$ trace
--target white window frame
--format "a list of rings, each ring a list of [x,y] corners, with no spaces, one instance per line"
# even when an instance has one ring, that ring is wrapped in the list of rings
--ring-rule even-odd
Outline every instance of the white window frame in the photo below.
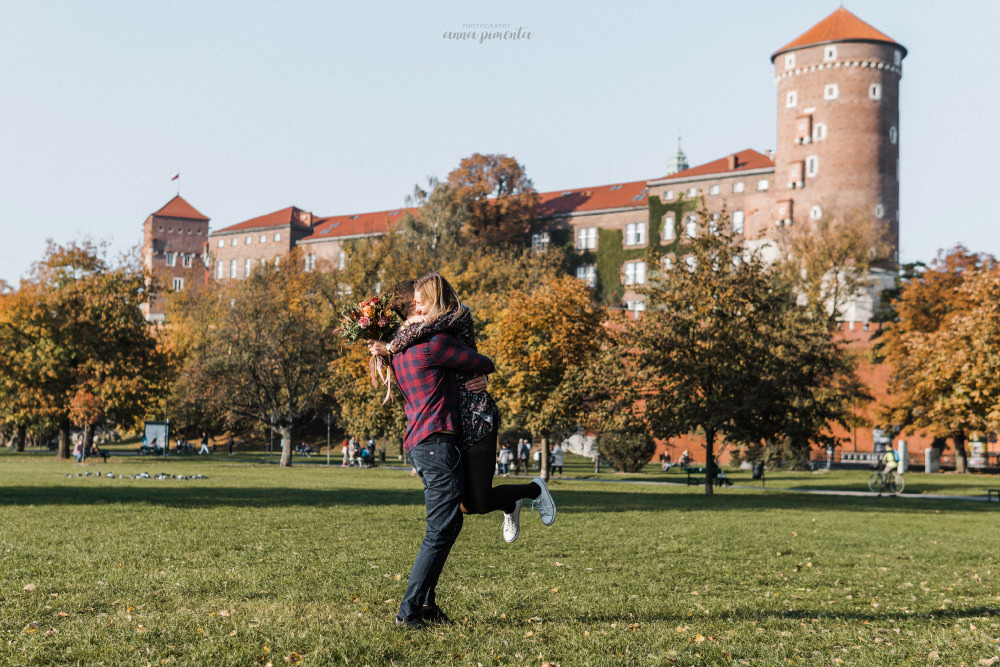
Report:
[[[822,218],[823,212],[821,206],[817,205],[813,205],[810,210],[810,218],[814,220],[818,220]]]
[[[785,62],[784,60],[786,70],[794,69],[795,67],[796,58],[794,53],[790,53],[785,55]]]
[[[277,242],[281,241],[281,232],[275,232],[273,236],[273,241]]]
[[[669,270],[673,268],[673,257],[668,255],[662,257],[661,261],[662,265],[665,270]]]
[[[712,235],[718,235],[720,230],[719,229],[719,221],[721,217],[719,213],[711,213],[708,228],[708,232]]]
[[[824,56],[823,58],[824,62],[830,62],[836,60],[837,56],[837,47],[834,45],[827,45],[824,49]]]
[[[237,273],[238,265],[236,259],[230,259],[230,279],[237,279]]]
[[[224,262],[221,260],[217,260],[216,265],[215,276],[216,280],[222,280],[224,277]]]
[[[745,192],[745,183],[742,181],[738,181],[733,184],[732,191],[734,193],[741,193]]]
[[[238,246],[238,238],[236,237],[232,237],[231,242],[231,246],[234,247]]]
[[[884,217],[885,209],[883,204],[879,204],[875,206],[874,212],[877,219],[881,219]]]
[[[813,128],[813,138],[814,142],[824,141],[827,137],[828,129],[826,123],[816,123]]]
[[[338,254],[338,270],[344,270],[346,263],[346,253],[341,250]]]
[[[184,277],[174,277],[172,280],[172,288],[174,292],[183,290],[184,286]]]
[[[901,65],[902,58],[902,54],[900,51],[896,50],[894,52],[894,64],[897,66]]]
[[[190,268],[193,264],[194,255],[186,253],[182,255],[182,266],[186,268]]]
[[[222,248],[225,247],[225,243],[224,239],[219,238],[217,242],[217,246],[218,248]]]
[[[836,100],[839,96],[839,85],[835,83],[830,84],[826,84],[824,87],[824,100]]]
[[[165,257],[165,263],[167,267],[172,267],[176,266],[176,253],[172,252],[166,252]]]
[[[667,190],[664,194],[663,200],[673,200],[675,197],[675,192],[672,190]]]
[[[818,166],[819,160],[818,156],[812,155],[814,156],[808,156],[805,161],[805,171],[807,177],[816,177],[818,174]]]
[[[869,88],[868,90],[870,99],[877,101],[882,99],[882,88],[881,84],[877,83],[869,84]]]
[[[625,246],[634,246],[645,245],[646,241],[646,222],[638,222],[636,223],[629,223],[626,225],[625,242]]]
[[[732,225],[734,234],[743,234],[745,221],[745,215],[743,210],[734,210],[732,216]]]
[[[768,179],[758,179],[756,186],[757,191],[768,191],[770,187],[770,183]]]
[[[889,130],[889,140],[891,144],[895,145],[898,141],[898,131],[896,126],[891,126]]]
[[[595,288],[597,275],[596,270],[596,265],[592,264],[585,264],[577,267],[576,272],[576,277],[583,282],[590,288]]]
[[[685,265],[688,271],[692,273],[697,270],[697,258],[693,255],[689,255],[685,257]]]
[[[666,241],[671,241],[675,240],[675,217],[673,213],[667,214],[663,217],[661,225],[661,240]]]
[[[625,286],[642,285],[646,283],[646,261],[633,261],[625,264]]]
[[[310,272],[315,270],[316,262],[316,258],[315,254],[307,254],[304,259],[304,271]]]
[[[690,197],[697,197],[698,193],[698,188],[696,187],[692,187],[688,189],[687,194]]]
[[[719,195],[721,189],[719,184],[714,184],[709,187],[708,195]]]
[[[262,244],[267,242],[267,237],[266,233],[262,233],[259,237],[258,242]]]
[[[797,91],[788,91],[786,94],[786,108],[793,108],[797,106]]]
[[[253,268],[252,258],[246,258],[244,261],[244,277],[247,278],[251,276]]]
[[[689,214],[685,221],[685,233],[688,238],[697,238],[698,216],[695,214]]]
[[[252,235],[247,235],[245,238],[245,245],[251,245],[252,243]]]
[[[597,246],[597,227],[583,227],[577,229],[577,250],[595,250]]]

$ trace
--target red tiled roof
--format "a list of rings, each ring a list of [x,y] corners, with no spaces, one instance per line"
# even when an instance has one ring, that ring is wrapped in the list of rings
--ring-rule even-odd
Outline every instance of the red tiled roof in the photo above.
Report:
[[[772,61],[783,52],[808,46],[830,42],[847,41],[872,41],[889,43],[900,47],[905,57],[906,49],[883,33],[859,18],[841,6],[830,15],[797,38],[775,52],[772,56]]]
[[[299,242],[316,241],[331,238],[355,236],[367,234],[381,234],[386,232],[391,224],[398,222],[408,212],[415,214],[419,211],[418,207],[348,215],[344,215],[316,218],[313,233]]]
[[[550,192],[539,194],[538,214],[543,217],[578,212],[632,207],[637,208],[647,207],[647,195],[646,180],[633,182]]]
[[[181,196],[177,195],[153,215],[176,218],[208,221],[210,219],[199,212],[185,200]]]
[[[726,157],[694,167],[654,180],[656,182],[671,179],[683,179],[702,176],[715,175],[723,175],[758,169],[773,168],[775,163],[766,156],[752,149],[747,149]],[[735,168],[730,168],[730,160],[734,155],[736,159]]]
[[[235,224],[213,232],[215,234],[241,231],[245,230],[292,226],[306,229],[310,229],[311,214],[296,207],[292,206],[284,209]]]

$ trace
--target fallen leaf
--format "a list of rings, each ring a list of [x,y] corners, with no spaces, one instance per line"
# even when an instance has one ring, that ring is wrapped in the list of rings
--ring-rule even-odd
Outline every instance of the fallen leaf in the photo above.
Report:
[[[549,592],[553,592],[554,593],[559,591],[559,589],[558,587],[554,587],[549,589]]]
[[[980,659],[979,664],[989,667],[991,666],[1000,659],[997,655],[987,659]]]
[[[227,610],[222,610],[218,612],[220,617],[229,617],[231,613]]]
[[[526,631],[523,636],[527,638],[533,636],[533,631]]]
[[[56,615],[60,617],[67,617],[68,615],[68,613],[60,611]]]
[[[35,584],[31,583],[30,583],[25,586],[24,585],[23,591],[26,592],[33,592],[36,588]]]
[[[931,651],[928,655],[927,657],[930,659],[935,660],[939,658],[939,652],[935,651]]]
[[[705,637],[701,634],[697,634],[694,639],[695,643],[699,644],[705,641]]]
[[[58,629],[52,628],[51,629],[43,633],[45,637],[49,637],[59,633]]]

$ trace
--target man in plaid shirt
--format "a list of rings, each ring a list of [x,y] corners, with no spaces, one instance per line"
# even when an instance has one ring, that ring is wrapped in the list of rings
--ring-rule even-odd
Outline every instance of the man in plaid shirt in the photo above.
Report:
[[[408,423],[403,443],[424,485],[427,516],[425,536],[410,574],[408,585],[395,624],[411,628],[423,628],[428,620],[447,621],[447,616],[436,606],[435,591],[437,582],[451,548],[459,535],[463,522],[460,506],[463,490],[462,456],[459,447],[461,423],[458,387],[454,371],[487,374],[495,370],[493,362],[446,334],[438,333],[392,357],[391,364],[403,398]]]

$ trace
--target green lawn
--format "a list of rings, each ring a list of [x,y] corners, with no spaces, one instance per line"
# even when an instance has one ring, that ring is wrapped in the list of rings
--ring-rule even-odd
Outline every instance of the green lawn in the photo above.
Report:
[[[999,507],[976,501],[820,496],[770,490],[774,487],[860,486],[866,473],[776,474],[768,477],[768,490],[732,488],[706,499],[694,487],[563,480],[551,484],[560,517],[550,528],[525,511],[519,541],[502,543],[499,515],[468,518],[439,587],[439,602],[459,623],[419,632],[398,630],[392,623],[423,530],[422,489],[405,471],[300,465],[284,470],[238,457],[122,458],[80,466],[43,456],[2,454],[0,458],[0,665],[356,665],[661,665],[981,665],[1000,655],[1000,584],[995,555],[1000,553]],[[907,480],[937,494],[988,487],[996,478],[913,475]],[[141,471],[207,476],[201,480],[127,479]],[[76,476],[79,471],[125,474],[125,479]],[[682,474],[656,472],[642,477],[681,480]]]

